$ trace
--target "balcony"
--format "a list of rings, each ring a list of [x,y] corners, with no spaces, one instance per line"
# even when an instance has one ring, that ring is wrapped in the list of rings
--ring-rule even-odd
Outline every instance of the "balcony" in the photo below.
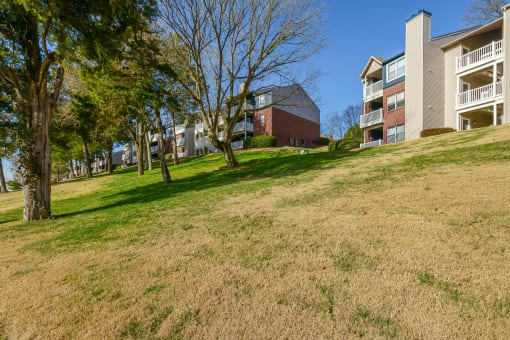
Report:
[[[371,112],[360,116],[360,128],[364,128],[383,123],[384,121],[383,109],[381,108],[379,109]]]
[[[494,84],[490,84],[480,87],[463,92],[457,94],[456,103],[456,109],[458,110],[466,107],[488,103],[493,102],[497,98],[502,97],[503,91],[502,82],[496,82],[494,90]]]
[[[233,133],[242,132],[246,131],[249,132],[253,132],[253,123],[243,121],[241,122],[236,123],[233,129]]]
[[[176,142],[176,146],[184,146],[185,144],[185,138],[179,138],[181,139],[177,139]]]
[[[456,62],[457,72],[458,73],[480,66],[504,56],[503,55],[502,40],[494,42],[495,41],[480,48],[463,55],[457,58]]]
[[[364,101],[369,101],[382,96],[383,94],[383,80],[376,82],[369,85],[365,86],[364,91]]]
[[[175,131],[176,135],[182,134],[184,133],[186,129],[186,125],[184,124],[180,124],[182,125],[176,125],[175,127]]]
[[[381,139],[374,141],[360,144],[360,148],[366,148],[376,146],[383,145],[383,140]]]
[[[244,141],[241,140],[241,141],[232,142],[231,145],[232,149],[235,150],[243,149]]]

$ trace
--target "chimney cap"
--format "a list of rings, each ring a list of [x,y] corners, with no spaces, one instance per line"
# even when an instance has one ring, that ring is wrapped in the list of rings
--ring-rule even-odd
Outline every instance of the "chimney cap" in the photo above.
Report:
[[[423,9],[420,9],[417,13],[411,16],[406,22],[406,23],[410,21],[416,17],[422,14],[426,15],[430,17],[433,15],[429,12]]]

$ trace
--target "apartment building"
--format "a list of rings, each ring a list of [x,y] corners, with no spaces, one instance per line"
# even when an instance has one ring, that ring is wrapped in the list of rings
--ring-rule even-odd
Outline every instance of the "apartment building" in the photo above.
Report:
[[[175,125],[175,136],[177,152],[179,158],[195,155],[194,129],[188,127],[184,124]],[[122,153],[122,161],[123,165],[131,165],[137,163],[138,152],[135,144],[131,142],[124,145]],[[156,132],[150,132],[147,137],[150,142],[149,146],[150,148],[151,159],[154,160],[158,158],[159,154],[158,136]],[[170,126],[165,126],[164,131],[165,147],[164,154],[169,154],[173,153],[173,137],[172,139],[174,129]]]
[[[234,150],[243,149],[245,139],[260,135],[270,135],[276,137],[276,146],[311,146],[316,144],[320,136],[320,110],[300,85],[290,85],[285,87],[276,86],[252,92],[248,95],[245,106],[244,118],[237,122],[233,129],[232,146]],[[206,125],[198,122],[195,126],[195,151],[197,155],[217,151],[209,140]]]
[[[504,7],[504,16],[484,26],[471,28],[431,38],[430,30],[432,14],[422,9],[405,23],[406,35],[404,48],[402,53],[387,59],[379,57],[370,57],[360,76],[363,84],[363,113],[360,119],[360,125],[363,131],[363,142],[360,147],[365,147],[419,138],[421,130],[433,128],[450,127],[460,131],[480,127],[508,123],[510,115],[504,101],[505,96],[510,96],[510,85],[504,76],[509,67],[505,60],[506,55],[510,56],[510,4]]]

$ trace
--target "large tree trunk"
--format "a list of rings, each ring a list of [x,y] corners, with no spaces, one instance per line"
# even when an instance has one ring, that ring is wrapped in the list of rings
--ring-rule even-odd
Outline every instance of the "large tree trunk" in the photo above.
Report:
[[[26,148],[23,153],[22,162],[25,171],[22,175],[22,180],[24,199],[24,220],[29,221],[47,219],[51,217],[51,169],[49,128],[51,119],[51,113],[45,99],[39,97],[40,93],[33,91],[36,86],[33,83],[30,95],[29,109],[31,118],[28,122],[27,131],[30,133],[26,140]]]
[[[85,161],[86,172],[86,176],[87,178],[91,178],[92,177],[91,164],[88,146],[88,143],[83,139],[82,138],[83,148],[83,153]]]
[[[226,168],[231,169],[237,167],[238,165],[236,158],[231,146],[231,143],[227,142],[225,143],[221,143],[220,148],[223,154],[224,158],[226,162]]]
[[[158,138],[158,148],[160,164],[164,184],[169,184],[171,181],[171,177],[165,160],[165,156],[164,151],[165,151],[164,128],[162,122],[159,107],[155,111],[156,120],[157,124]]]
[[[7,186],[5,178],[4,173],[2,162],[2,160],[0,157],[0,193],[7,193]]]

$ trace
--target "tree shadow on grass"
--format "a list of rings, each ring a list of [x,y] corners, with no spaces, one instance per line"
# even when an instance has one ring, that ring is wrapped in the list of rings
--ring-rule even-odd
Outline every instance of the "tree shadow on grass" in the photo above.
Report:
[[[366,148],[345,153],[331,152],[312,153],[305,155],[286,155],[281,157],[277,154],[271,158],[252,159],[240,163],[239,167],[235,169],[224,169],[207,172],[202,172],[186,178],[175,180],[168,186],[160,182],[141,185],[109,195],[103,195],[100,199],[106,203],[99,206],[72,211],[56,215],[57,219],[81,214],[92,213],[116,207],[134,205],[142,203],[149,203],[160,200],[174,197],[187,192],[198,192],[243,182],[261,179],[273,179],[284,178],[341,164],[341,160],[366,152]]]

